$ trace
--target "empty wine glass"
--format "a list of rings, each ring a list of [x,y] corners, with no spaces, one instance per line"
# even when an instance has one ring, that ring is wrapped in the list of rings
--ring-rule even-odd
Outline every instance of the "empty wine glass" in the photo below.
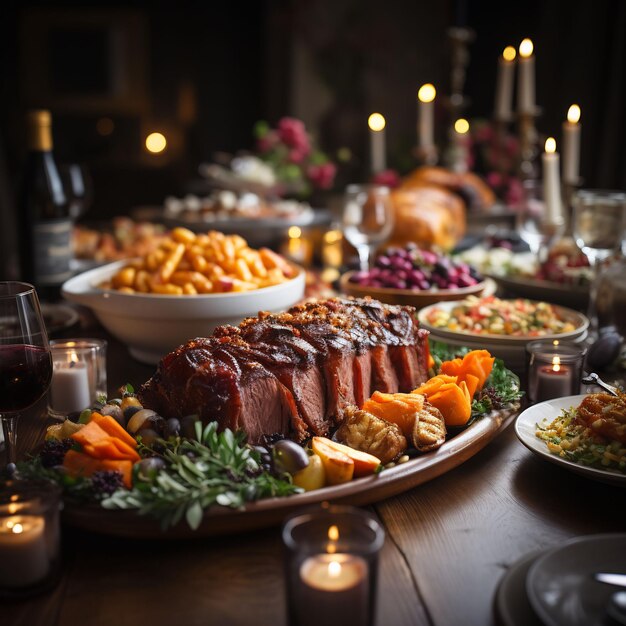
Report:
[[[91,188],[91,179],[85,166],[77,163],[59,165],[59,171],[62,181],[65,193],[68,200],[70,216],[74,221],[80,218],[88,209],[91,202],[92,191]]]
[[[393,229],[393,214],[388,187],[376,185],[349,185],[346,190],[342,219],[342,229],[347,241],[355,247],[359,255],[360,269],[364,271],[369,270],[370,259],[374,250],[388,239]]]
[[[52,375],[52,363],[49,345],[37,295],[32,285],[19,282],[0,282],[0,417],[4,432],[7,462],[10,469],[16,461],[16,429],[19,412],[31,406],[45,394],[50,384]]]
[[[598,330],[598,322],[596,306],[601,263],[620,250],[626,224],[626,193],[607,190],[579,190],[572,197],[573,212],[573,236],[577,245],[588,258],[593,273],[590,287],[588,316],[590,321],[590,338],[596,338]]]
[[[528,179],[523,182],[523,199],[516,216],[516,222],[517,230],[522,240],[528,244],[530,250],[536,258],[539,265],[546,259],[547,252],[557,239],[565,233],[565,223],[563,219],[557,220],[546,220],[546,209],[543,197],[542,180]]]

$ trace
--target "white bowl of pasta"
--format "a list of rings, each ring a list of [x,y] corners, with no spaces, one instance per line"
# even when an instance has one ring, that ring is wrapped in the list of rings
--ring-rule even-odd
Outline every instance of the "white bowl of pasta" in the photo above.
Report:
[[[188,295],[170,295],[151,293],[130,293],[106,286],[121,269],[128,266],[129,261],[119,261],[85,272],[70,279],[63,285],[62,294],[66,299],[89,307],[100,322],[110,333],[128,346],[132,356],[143,363],[155,364],[166,354],[188,340],[197,337],[210,335],[216,326],[227,324],[237,325],[245,317],[257,315],[262,310],[277,312],[294,305],[304,297],[305,281],[305,270],[294,265],[294,276],[278,284],[245,291]]]

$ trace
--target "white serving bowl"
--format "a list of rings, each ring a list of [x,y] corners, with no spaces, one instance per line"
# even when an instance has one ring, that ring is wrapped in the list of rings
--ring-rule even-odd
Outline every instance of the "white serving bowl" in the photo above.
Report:
[[[452,346],[465,347],[472,349],[486,349],[494,356],[503,360],[507,368],[520,375],[525,375],[527,359],[526,347],[528,343],[538,340],[552,340],[567,341],[577,343],[584,342],[587,337],[589,322],[586,316],[574,310],[556,305],[552,305],[561,317],[573,323],[575,327],[573,331],[561,333],[553,333],[540,336],[514,336],[490,334],[485,333],[479,334],[436,327],[428,323],[427,318],[431,311],[437,307],[448,311],[461,304],[461,300],[460,301],[443,302],[429,306],[419,311],[418,316],[421,328],[427,329],[430,333],[430,339]]]
[[[140,361],[154,365],[166,354],[192,338],[210,335],[216,326],[227,324],[238,325],[245,317],[256,316],[261,311],[279,312],[295,304],[303,298],[305,286],[305,272],[300,267],[296,277],[280,284],[251,291],[217,294],[174,296],[150,294],[127,294],[98,286],[114,275],[118,269],[126,265],[129,261],[119,261],[83,273],[70,279],[63,285],[62,294],[67,299],[89,307],[104,327],[118,339],[128,345],[131,355]]]

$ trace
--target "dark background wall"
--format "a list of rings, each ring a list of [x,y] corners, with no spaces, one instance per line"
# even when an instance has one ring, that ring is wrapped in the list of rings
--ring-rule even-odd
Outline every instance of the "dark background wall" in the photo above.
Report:
[[[0,14],[0,212],[5,241],[9,232],[24,149],[23,113],[31,106],[51,107],[58,160],[86,163],[93,179],[94,202],[88,219],[102,219],[127,212],[136,205],[161,203],[166,195],[184,193],[197,174],[197,165],[217,152],[252,148],[252,124],[260,118],[273,122],[287,114],[302,117],[329,153],[347,146],[354,156],[342,181],[366,176],[367,115],[376,109],[386,114],[389,162],[403,170],[413,165],[411,153],[415,140],[417,86],[434,81],[443,97],[449,88],[450,50],[447,29],[451,26],[469,26],[475,31],[465,88],[468,97],[467,118],[489,117],[492,111],[497,57],[506,45],[517,45],[526,35],[534,39],[537,62],[537,100],[543,111],[537,123],[541,132],[558,136],[569,104],[579,102],[583,112],[582,174],[587,186],[626,188],[626,128],[624,123],[626,68],[626,3],[615,0],[527,0],[523,3],[459,0],[437,2],[418,0],[262,0],[255,2],[156,3],[145,0],[126,3],[55,3],[26,1],[3,3]],[[161,157],[148,156],[142,142],[150,130],[164,131],[171,145]],[[441,98],[437,115],[444,132],[446,111]],[[99,131],[103,119],[114,123],[108,135]]]

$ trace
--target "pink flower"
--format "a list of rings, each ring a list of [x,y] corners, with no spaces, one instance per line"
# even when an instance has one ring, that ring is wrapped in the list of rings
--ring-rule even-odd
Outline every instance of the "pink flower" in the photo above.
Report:
[[[520,205],[524,198],[524,189],[522,184],[520,180],[516,178],[512,177],[509,180],[508,188],[505,197],[505,201],[508,206],[516,206]]]
[[[400,176],[395,170],[391,169],[387,169],[374,175],[372,178],[372,183],[389,187],[393,188],[398,186],[400,183]]]
[[[257,144],[257,148],[260,153],[263,154],[268,152],[278,143],[279,139],[278,134],[274,131],[270,131],[262,137],[258,139]]]
[[[288,158],[291,163],[297,164],[302,163],[306,156],[306,153],[299,149],[293,148],[289,153]]]
[[[486,178],[487,184],[493,189],[497,189],[504,183],[502,175],[498,172],[492,172],[487,173]]]
[[[332,187],[336,173],[336,166],[332,163],[328,162],[320,165],[312,165],[308,167],[307,172],[308,177],[314,186],[320,189],[329,189]]]
[[[277,127],[278,131],[278,135],[281,141],[291,148],[297,149],[305,155],[310,152],[310,142],[303,122],[294,118],[285,117],[280,120]]]

